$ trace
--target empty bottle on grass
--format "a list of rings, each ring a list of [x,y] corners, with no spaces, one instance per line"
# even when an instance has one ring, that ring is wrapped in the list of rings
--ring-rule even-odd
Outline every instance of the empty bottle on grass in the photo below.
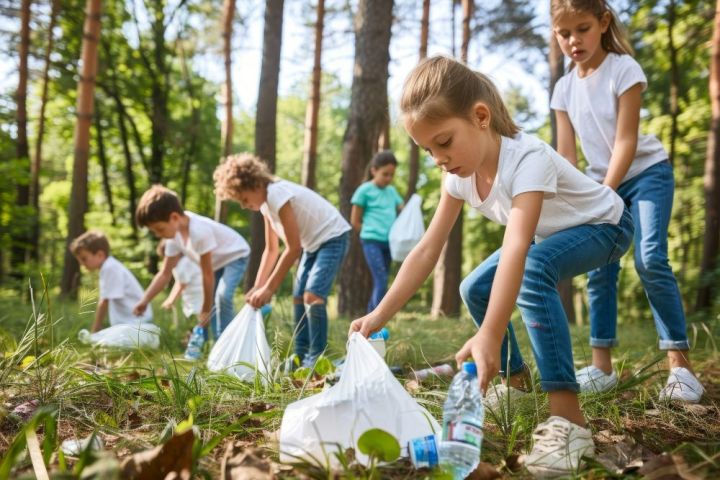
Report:
[[[484,418],[484,411],[478,383],[476,365],[472,362],[465,362],[462,368],[455,376],[449,388],[448,394],[443,411],[443,427],[442,436],[439,447],[439,454],[441,467],[453,475],[454,480],[462,480],[478,467],[480,459],[480,453],[483,435],[482,429]]]
[[[368,338],[368,340],[371,345],[382,358],[386,357],[385,356],[386,350],[386,342],[389,337],[389,333],[388,328],[384,327],[382,329],[372,334]]]

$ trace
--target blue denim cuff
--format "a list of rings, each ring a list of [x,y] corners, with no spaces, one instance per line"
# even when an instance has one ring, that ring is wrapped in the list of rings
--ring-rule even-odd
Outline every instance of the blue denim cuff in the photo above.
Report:
[[[690,344],[688,340],[677,341],[669,340],[659,340],[659,350],[690,350]]]
[[[590,347],[609,348],[615,347],[619,344],[617,339],[602,339],[590,337]]]
[[[579,393],[580,389],[579,384],[576,382],[547,381],[546,381],[541,381],[540,386],[541,390],[545,392],[562,391],[569,391]]]

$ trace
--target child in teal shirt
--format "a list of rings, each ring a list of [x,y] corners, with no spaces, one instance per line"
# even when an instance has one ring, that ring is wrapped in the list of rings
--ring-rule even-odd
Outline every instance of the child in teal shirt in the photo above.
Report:
[[[388,276],[391,259],[388,239],[391,227],[403,205],[403,201],[395,188],[391,185],[397,165],[397,160],[391,151],[387,150],[377,153],[371,162],[369,180],[359,186],[353,195],[352,200],[351,223],[354,229],[359,232],[364,254],[372,276],[373,286],[371,297],[368,304],[368,312],[372,311],[381,301],[387,289]]]

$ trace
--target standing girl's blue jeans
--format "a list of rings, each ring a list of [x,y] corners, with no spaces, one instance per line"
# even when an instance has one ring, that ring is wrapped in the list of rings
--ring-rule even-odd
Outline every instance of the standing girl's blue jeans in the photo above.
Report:
[[[386,294],[391,258],[389,243],[373,240],[361,240],[364,255],[372,277],[373,284],[372,293],[367,308],[367,312],[372,312]]]
[[[325,242],[314,252],[304,252],[301,258],[293,291],[295,301],[294,308],[294,315],[296,324],[295,335],[295,354],[307,364],[314,360],[323,353],[327,345],[327,338],[328,324],[326,302],[334,280],[341,266],[347,252],[348,246],[349,232],[346,232]],[[323,303],[308,305],[303,305],[303,296],[304,292],[309,292],[322,299]]]
[[[235,291],[244,276],[248,261],[248,257],[242,257],[229,263],[214,272],[215,278],[214,305],[210,321],[210,325],[216,341],[224,330],[234,318],[234,307],[233,300]]]
[[[685,350],[689,348],[684,311],[677,283],[668,261],[668,228],[672,209],[674,186],[672,166],[666,161],[654,165],[619,186],[617,192],[625,202],[631,213],[635,229],[634,240],[634,261],[651,308],[659,338],[659,348],[663,350]],[[590,344],[594,347],[612,347],[617,345],[616,333],[617,325],[617,284],[620,267],[618,261],[588,273],[588,290],[591,330]]]
[[[525,270],[517,303],[528,332],[541,379],[541,388],[545,391],[567,390],[576,392],[580,389],[575,378],[571,343],[567,318],[556,285],[560,281],[616,261],[628,250],[632,237],[633,227],[630,215],[626,208],[618,225],[606,224],[577,226],[555,233],[539,243],[535,243],[530,246],[525,263]],[[460,287],[461,296],[479,328],[484,319],[501,251],[497,250],[464,279]],[[510,323],[501,350],[501,375],[520,373],[525,366],[511,324]],[[509,357],[509,372],[505,371]]]

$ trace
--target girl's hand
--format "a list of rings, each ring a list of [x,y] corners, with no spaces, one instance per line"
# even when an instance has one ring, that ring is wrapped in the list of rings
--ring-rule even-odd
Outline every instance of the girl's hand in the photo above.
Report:
[[[501,365],[500,358],[501,342],[497,342],[490,338],[481,331],[477,331],[479,332],[468,340],[455,356],[458,368],[462,368],[462,363],[472,357],[476,365],[479,387],[483,395],[487,392],[487,387],[494,378],[499,373]]]
[[[211,316],[211,311],[202,311],[197,314],[198,320],[198,325],[204,328],[208,326]]]
[[[246,299],[247,303],[251,305],[252,307],[257,309],[261,307],[270,301],[274,292],[269,288],[264,286],[254,290]]]
[[[173,307],[173,303],[170,299],[166,299],[161,305],[161,309],[162,308],[166,310],[171,310]]]
[[[381,329],[387,322],[375,315],[371,311],[371,313],[353,321],[350,325],[348,337],[355,332],[360,332],[366,339],[371,334]]]

